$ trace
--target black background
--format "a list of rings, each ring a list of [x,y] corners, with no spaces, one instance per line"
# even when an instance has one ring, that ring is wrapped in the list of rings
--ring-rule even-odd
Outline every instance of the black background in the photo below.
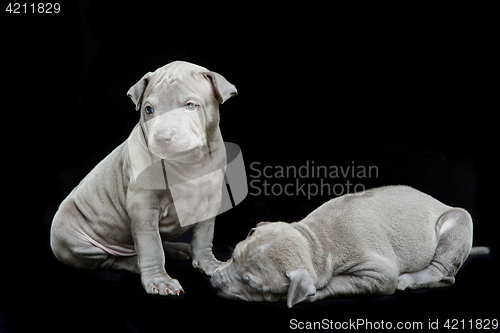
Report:
[[[469,8],[438,9],[374,8],[282,8],[276,11],[254,5],[213,8],[162,6],[123,2],[106,5],[94,0],[62,4],[61,14],[7,14],[2,6],[2,74],[3,143],[5,158],[4,188],[8,197],[0,239],[5,248],[1,275],[0,332],[25,332],[49,328],[58,331],[161,332],[174,329],[215,329],[224,331],[271,328],[280,331],[287,329],[292,318],[302,321],[327,319],[341,321],[365,318],[375,321],[422,321],[426,329],[429,320],[466,319],[496,317],[497,283],[493,276],[496,260],[495,225],[498,218],[494,214],[497,143],[494,130],[492,66],[493,45],[488,18]],[[469,259],[457,276],[457,284],[448,288],[399,293],[384,297],[357,297],[302,304],[288,310],[284,303],[245,303],[216,298],[209,285],[209,279],[191,268],[190,262],[167,262],[167,273],[178,279],[187,292],[179,297],[150,297],[141,288],[139,276],[117,270],[82,271],[61,265],[52,255],[49,244],[50,222],[59,204],[79,181],[103,158],[128,137],[139,116],[125,92],[146,73],[175,60],[189,61],[219,73],[238,88],[239,94],[220,107],[223,139],[240,145],[249,177],[257,175],[248,166],[257,161],[263,166],[300,166],[312,161],[315,165],[378,166],[378,177],[355,180],[367,188],[393,184],[407,184],[429,194],[447,204],[466,208],[473,216],[475,243],[492,247],[491,255]],[[214,249],[219,259],[228,259],[234,246],[260,220],[296,222],[331,197],[325,196],[261,196],[249,195],[238,207],[217,217]],[[287,184],[295,179],[267,179],[271,183]],[[305,183],[319,183],[319,179],[305,179]]]

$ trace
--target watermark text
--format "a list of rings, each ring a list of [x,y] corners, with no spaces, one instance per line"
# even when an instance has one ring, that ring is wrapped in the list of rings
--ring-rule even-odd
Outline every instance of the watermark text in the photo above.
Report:
[[[367,166],[363,165],[359,165],[352,161],[350,165],[332,165],[328,166],[324,165],[318,165],[313,161],[307,161],[302,165],[298,166],[264,165],[256,161],[249,165],[251,172],[249,176],[251,179],[249,183],[250,190],[249,194],[255,196],[263,195],[268,196],[306,196],[308,200],[317,195],[323,196],[340,196],[346,194],[360,192],[366,189],[362,181],[366,179],[379,177],[379,171],[378,166],[373,165]]]

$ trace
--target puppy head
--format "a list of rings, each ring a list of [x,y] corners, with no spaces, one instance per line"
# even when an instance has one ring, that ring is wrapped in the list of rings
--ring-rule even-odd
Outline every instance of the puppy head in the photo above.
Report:
[[[303,300],[308,296],[314,294],[316,290],[314,284],[316,277],[312,264],[310,253],[307,243],[296,229],[292,225],[282,222],[271,223],[267,222],[261,222],[250,233],[247,239],[237,244],[232,257],[218,269],[214,273],[211,279],[211,284],[219,296],[250,301],[277,301],[286,299],[289,307]]]
[[[218,105],[237,93],[237,89],[221,76],[202,67],[185,62],[176,61],[145,75],[142,79],[129,89],[127,94],[136,105],[136,109],[141,112],[149,148],[154,154],[163,159],[182,161],[195,161],[203,156],[206,152],[210,142],[216,139],[219,122],[219,114]]]

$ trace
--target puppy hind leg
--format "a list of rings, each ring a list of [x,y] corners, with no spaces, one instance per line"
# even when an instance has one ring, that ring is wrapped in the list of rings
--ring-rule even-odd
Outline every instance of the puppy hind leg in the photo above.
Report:
[[[367,294],[386,295],[393,294],[396,290],[396,282],[398,274],[397,266],[393,261],[381,257],[377,257],[370,261],[356,265],[341,274],[333,276],[326,286],[316,291],[315,295],[307,297],[305,301],[312,302],[323,299],[327,297],[338,297]]]
[[[404,273],[398,277],[397,288],[399,290],[403,290],[410,289],[408,290],[427,288],[433,288],[451,286],[454,282],[454,277],[446,276],[443,273],[443,269],[438,269],[435,263],[431,263],[426,269],[413,273]]]
[[[138,274],[137,256],[118,256],[112,255],[91,244],[80,245],[82,246],[74,247],[71,250],[67,249],[63,252],[59,252],[56,257],[63,263],[77,268],[84,269],[111,268],[112,269],[127,270]]]
[[[406,273],[399,276],[397,288],[399,290],[443,287],[452,285],[455,281],[455,275],[468,256],[472,246],[472,220],[467,211],[459,208],[455,208],[448,211],[441,216],[436,225],[436,231],[438,239],[438,243],[435,254],[428,267],[418,272]]]
[[[122,270],[126,270],[135,273],[139,273],[137,258],[137,255],[131,256],[118,256],[108,255],[108,257],[99,264],[99,268],[108,268]]]
[[[119,256],[113,255],[89,241],[90,238],[84,236],[74,228],[62,228],[64,227],[52,228],[51,233],[51,247],[56,258],[64,264],[81,269],[110,268],[126,270],[137,272],[137,255],[127,256]]]
[[[81,269],[94,269],[100,267],[101,264],[109,259],[110,255],[89,243],[73,239],[72,241],[61,241],[61,240],[52,238],[51,243],[53,252],[57,259],[64,264]]]

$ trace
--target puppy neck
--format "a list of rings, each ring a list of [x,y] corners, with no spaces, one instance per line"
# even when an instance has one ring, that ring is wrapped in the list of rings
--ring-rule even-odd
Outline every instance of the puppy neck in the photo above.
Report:
[[[306,225],[300,222],[290,224],[302,235],[310,250],[310,256],[312,261],[313,267],[315,271],[317,276],[319,276],[318,268],[323,267],[322,262],[324,258],[324,250],[322,245],[315,233]]]

